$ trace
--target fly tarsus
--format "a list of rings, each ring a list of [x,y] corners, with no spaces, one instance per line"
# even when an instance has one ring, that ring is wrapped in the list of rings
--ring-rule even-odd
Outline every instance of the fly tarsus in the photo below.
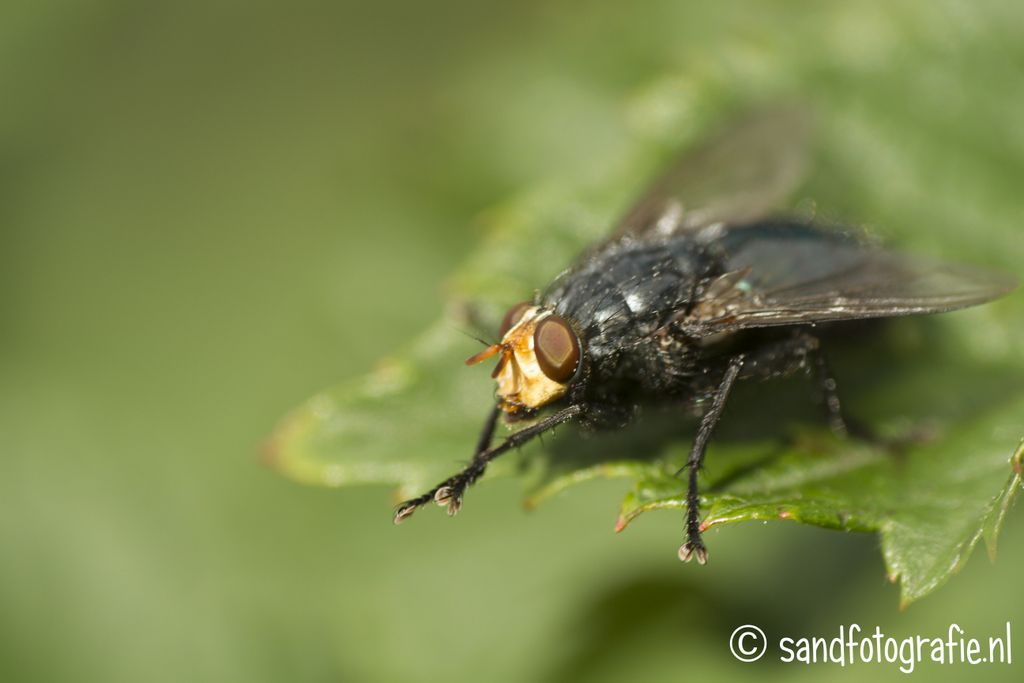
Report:
[[[401,503],[395,510],[393,521],[398,524],[406,520],[419,508],[432,501],[442,506],[446,506],[449,516],[454,516],[461,508],[465,490],[483,475],[489,462],[511,449],[519,447],[535,437],[560,425],[577,418],[585,412],[585,407],[581,404],[572,404],[530,426],[515,432],[498,445],[492,448],[485,447],[490,440],[498,416],[497,408],[489,417],[480,440],[480,447],[469,464],[461,471],[442,482],[424,494]]]
[[[481,476],[486,466],[486,462],[478,463],[475,457],[473,462],[463,471],[451,477],[427,492],[417,497],[405,501],[396,508],[393,519],[395,524],[400,524],[409,518],[416,510],[432,501],[443,507],[447,507],[448,516],[454,516],[459,512],[462,506],[463,495],[466,488]]]

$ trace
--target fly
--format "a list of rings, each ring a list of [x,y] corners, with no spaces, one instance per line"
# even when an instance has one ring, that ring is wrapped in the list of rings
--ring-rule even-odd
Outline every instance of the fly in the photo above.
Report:
[[[574,421],[585,428],[622,428],[645,402],[670,402],[702,414],[686,465],[688,480],[685,541],[679,549],[680,560],[706,563],[707,551],[701,537],[698,476],[709,442],[735,384],[742,380],[764,380],[812,370],[823,392],[830,427],[840,435],[848,432],[833,378],[823,357],[816,325],[830,322],[945,312],[988,302],[1015,289],[1013,277],[964,266],[926,261],[880,248],[866,241],[858,231],[773,212],[802,180],[809,126],[801,111],[778,109],[750,116],[681,158],[625,214],[609,239],[587,251],[536,299],[513,306],[504,317],[499,342],[466,360],[471,365],[495,357],[496,403],[489,414],[470,462],[463,470],[395,509],[394,522],[400,522],[432,500],[453,515],[460,510],[466,489],[483,475],[489,461],[557,426]],[[501,415],[511,422],[544,411],[544,417],[493,445],[494,430]]]

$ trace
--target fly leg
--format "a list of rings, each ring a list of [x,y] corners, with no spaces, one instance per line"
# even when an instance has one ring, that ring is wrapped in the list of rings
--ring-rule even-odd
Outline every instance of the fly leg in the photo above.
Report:
[[[870,426],[849,416],[843,409],[835,379],[822,348],[820,339],[808,331],[801,328],[788,338],[759,350],[755,355],[748,355],[748,360],[742,378],[766,379],[787,375],[802,369],[814,373],[829,428],[837,437],[844,438],[852,437],[883,449],[899,453],[908,445],[927,438],[927,434],[915,434],[894,439],[887,439],[877,434]]]
[[[473,453],[473,458],[470,462],[469,468],[485,453],[490,445],[490,440],[495,436],[495,428],[498,424],[498,419],[502,412],[496,405],[487,415],[487,419],[483,424],[483,428],[480,432],[480,436],[476,441],[476,449]],[[435,486],[422,495],[402,503],[394,513],[394,524],[399,523],[414,513],[419,508],[433,500],[439,489],[446,484],[450,484],[454,476]]]
[[[879,435],[867,424],[844,413],[838,394],[836,382],[823,352],[817,347],[813,354],[817,379],[826,411],[826,417],[831,431],[840,438],[852,437],[897,455],[902,454],[905,448],[916,443],[927,441],[931,434],[926,430],[916,430],[906,435],[890,438]]]
[[[801,331],[794,337],[794,343],[805,348],[802,353],[812,361],[821,401],[825,411],[825,417],[830,430],[839,438],[853,437],[874,444],[883,444],[883,440],[866,425],[852,418],[844,412],[837,388],[837,383],[818,338],[806,331]]]
[[[477,461],[489,448],[501,411],[496,405],[490,412],[479,437],[470,465]],[[394,520],[396,524],[402,521],[409,516],[419,507],[434,499],[436,492],[451,480],[448,480],[437,487],[418,497],[408,500],[401,504],[396,512]]]
[[[433,500],[440,505],[447,505],[448,515],[455,515],[461,507],[464,490],[481,477],[490,461],[510,450],[519,447],[542,433],[578,417],[584,412],[584,405],[575,403],[530,426],[513,433],[497,446],[489,447],[497,419],[500,411],[496,408],[489,417],[478,444],[477,450],[469,464],[461,471],[450,477],[419,497],[408,500],[399,505],[394,514],[394,523],[400,523],[413,514],[415,510]]]
[[[687,498],[686,541],[679,549],[679,558],[686,563],[694,556],[701,565],[707,562],[707,551],[702,540],[699,517],[699,500],[698,475],[704,459],[708,443],[715,427],[720,419],[727,399],[744,363],[744,357],[741,353],[730,360],[724,375],[714,393],[711,406],[703,416],[686,466],[689,470]]]
[[[838,437],[845,437],[849,435],[871,437],[867,430],[850,422],[844,415],[837,388],[837,383],[821,348],[821,340],[806,330],[800,329],[791,336],[762,348],[750,355],[742,378],[767,379],[789,375],[801,370],[814,372],[829,429]]]
[[[812,354],[814,361],[818,384],[826,414],[826,420],[831,431],[838,437],[844,438],[850,435],[852,426],[844,416],[838,393],[836,381],[825,356],[817,344]],[[864,428],[856,428],[855,432],[859,435],[865,434]]]

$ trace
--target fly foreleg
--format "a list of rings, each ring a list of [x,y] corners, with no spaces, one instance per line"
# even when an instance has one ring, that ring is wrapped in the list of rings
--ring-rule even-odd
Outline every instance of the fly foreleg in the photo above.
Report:
[[[418,497],[405,501],[397,507],[393,518],[396,524],[405,520],[419,508],[432,500],[447,507],[448,515],[455,515],[461,507],[464,490],[481,477],[490,461],[510,450],[519,447],[539,435],[580,416],[584,411],[584,407],[578,403],[567,407],[530,426],[513,433],[498,445],[493,447],[489,446],[500,411],[496,408],[489,417],[477,446],[477,450],[469,464],[460,472],[442,482],[429,491]]]
[[[488,450],[501,412],[499,407],[495,406],[489,414],[482,430],[472,459],[470,463],[470,468]],[[451,480],[445,482],[418,497],[406,501],[400,505],[395,514],[394,520],[396,524],[402,521],[409,516],[419,507],[433,500],[436,492]]]

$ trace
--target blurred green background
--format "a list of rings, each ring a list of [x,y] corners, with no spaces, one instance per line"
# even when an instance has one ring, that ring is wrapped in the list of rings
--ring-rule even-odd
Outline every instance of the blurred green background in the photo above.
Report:
[[[479,242],[478,213],[524,189],[592,174],[641,139],[673,140],[693,114],[776,93],[796,93],[816,104],[835,129],[847,130],[857,186],[834,191],[843,210],[935,250],[1013,269],[1023,252],[994,253],[985,236],[1020,231],[1024,169],[1024,6],[1015,2],[764,3],[584,2],[149,3],[7,2],[0,11],[0,506],[0,678],[6,681],[179,681],[610,680],[902,678],[894,666],[743,665],[728,655],[728,634],[739,623],[758,623],[770,634],[833,636],[839,624],[881,625],[891,635],[940,634],[953,622],[984,638],[1024,615],[1018,587],[1024,530],[1019,510],[1011,516],[994,566],[979,553],[947,587],[901,613],[873,539],[786,524],[740,525],[713,534],[714,563],[704,570],[680,566],[672,551],[681,521],[673,514],[651,514],[618,538],[611,533],[621,482],[591,484],[525,515],[516,480],[493,482],[456,523],[428,513],[400,532],[391,526],[389,492],[373,488],[336,492],[298,487],[258,464],[259,445],[283,413],[319,388],[365,371],[436,318],[443,305],[443,278]],[[921,666],[928,679],[1020,680],[1013,666]],[[1009,339],[977,339],[977,354],[1022,357]]]

